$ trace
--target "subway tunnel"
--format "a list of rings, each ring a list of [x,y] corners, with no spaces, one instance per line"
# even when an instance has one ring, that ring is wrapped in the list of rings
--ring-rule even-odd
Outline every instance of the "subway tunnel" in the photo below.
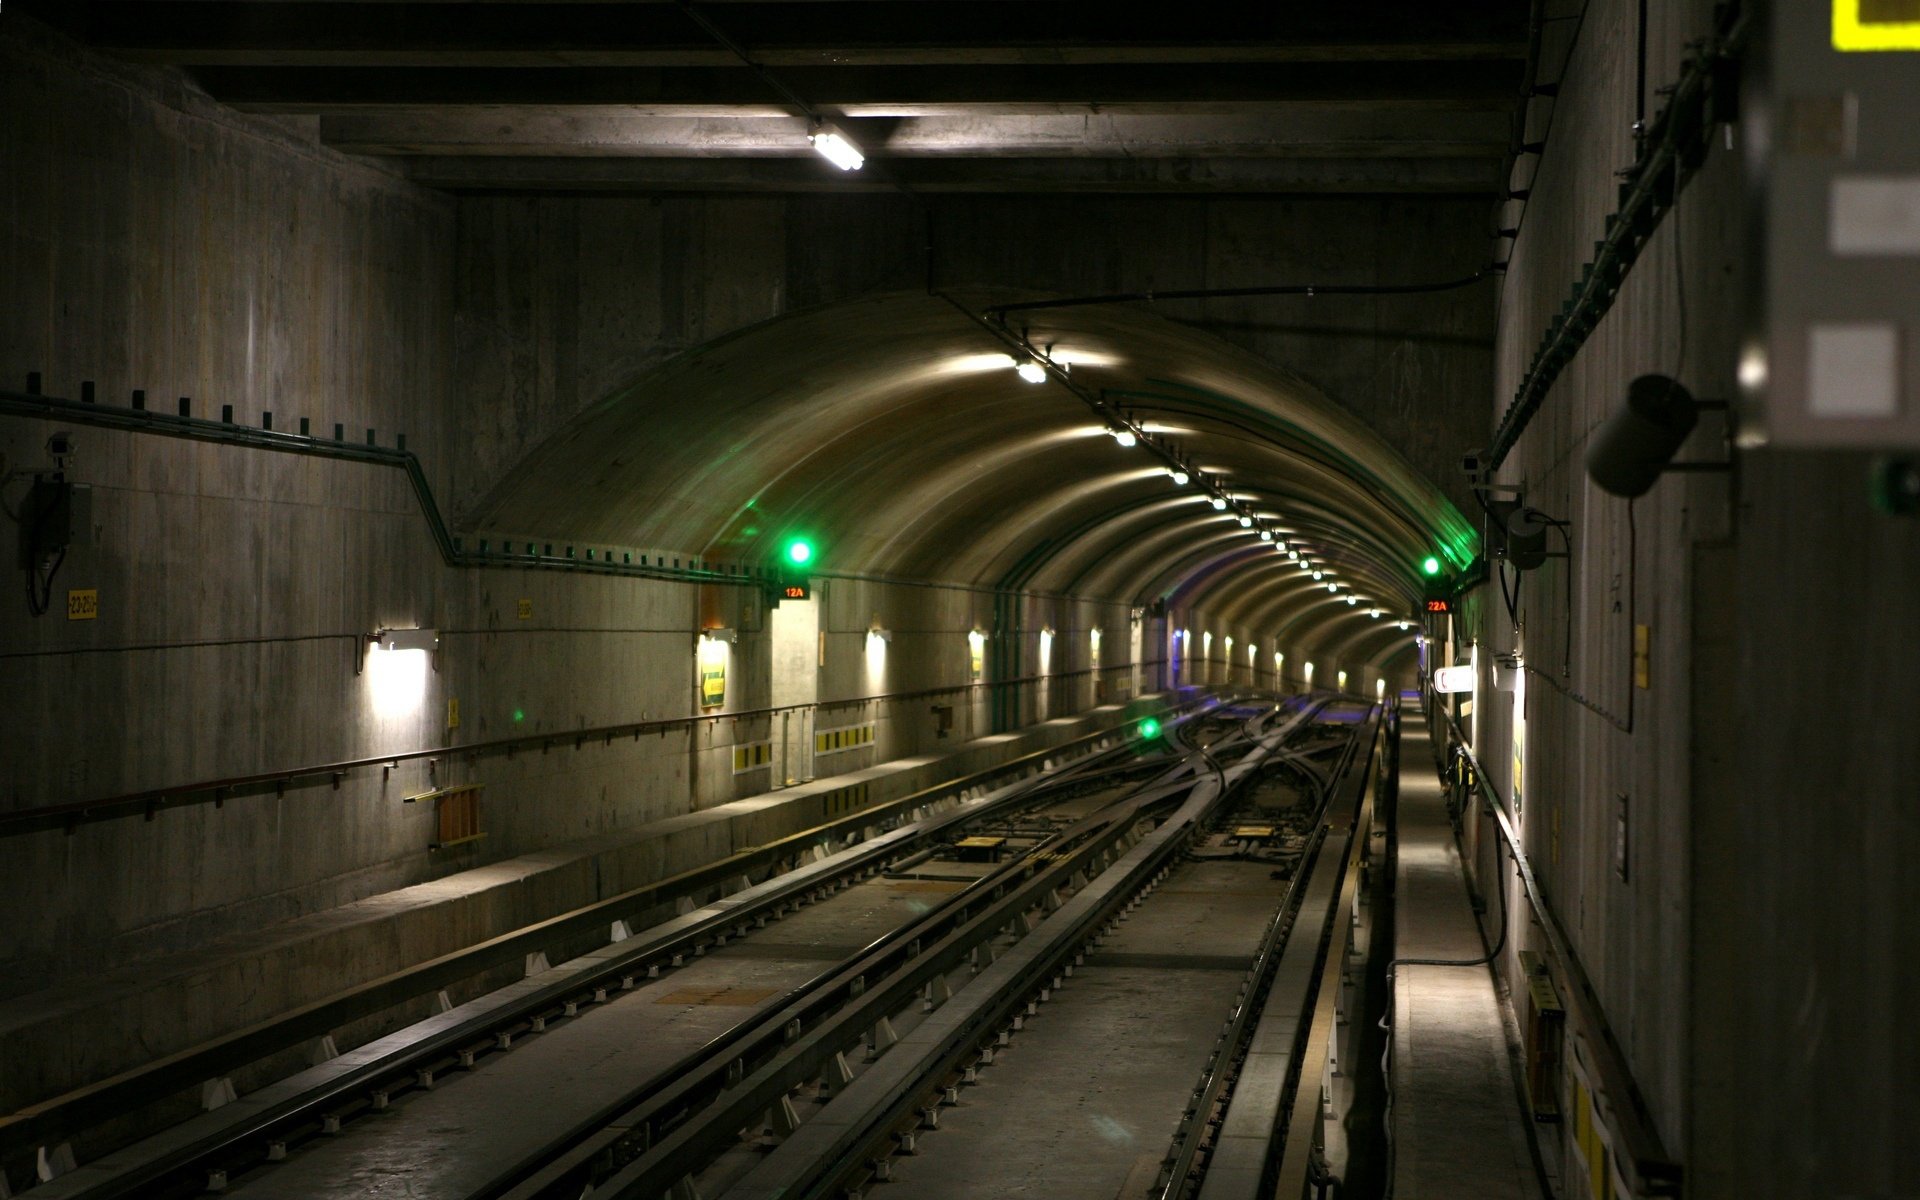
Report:
[[[1896,1197],[1910,1195],[1920,1095],[1912,714],[1920,703],[1920,143],[1901,119],[1920,90],[1920,13],[1892,0],[1491,0],[1336,9],[736,0],[18,0],[0,12],[0,484],[16,582],[0,605],[0,1195],[55,1197],[1348,1197]]]

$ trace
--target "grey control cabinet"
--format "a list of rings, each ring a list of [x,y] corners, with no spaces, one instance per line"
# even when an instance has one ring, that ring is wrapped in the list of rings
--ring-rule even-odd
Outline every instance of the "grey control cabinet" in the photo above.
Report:
[[[1920,0],[1760,0],[1754,6],[1743,106],[1750,227],[1763,277],[1753,296],[1739,367],[1742,397],[1738,427],[1741,444],[1791,447],[1920,448]]]

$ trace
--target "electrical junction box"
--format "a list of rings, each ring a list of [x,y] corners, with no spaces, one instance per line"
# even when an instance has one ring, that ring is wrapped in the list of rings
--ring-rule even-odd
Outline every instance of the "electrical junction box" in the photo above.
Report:
[[[1742,392],[1738,437],[1742,445],[1892,449],[1920,447],[1920,127],[1920,0],[1764,0],[1753,6],[1742,103],[1751,235],[1763,275],[1749,315],[1739,367]]]
[[[92,528],[92,488],[86,485],[77,485],[55,478],[35,478],[22,506],[21,519],[22,536],[21,545],[22,566],[34,566],[50,556],[73,547],[89,545]]]

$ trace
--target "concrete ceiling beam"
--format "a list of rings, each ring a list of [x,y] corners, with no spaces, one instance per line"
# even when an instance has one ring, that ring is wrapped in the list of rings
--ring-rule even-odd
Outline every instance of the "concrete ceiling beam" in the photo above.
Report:
[[[1460,112],[1350,110],[1318,104],[1291,104],[1256,114],[974,114],[884,119],[849,119],[843,123],[848,135],[868,153],[888,157],[1181,157],[1499,158],[1510,136],[1508,115],[1498,108]],[[321,140],[343,151],[362,154],[621,155],[658,157],[811,156],[805,119],[797,116],[661,117],[613,105],[579,108],[412,108],[389,112],[320,116]]]
[[[1063,0],[1030,0],[996,9],[966,0],[917,0],[913,3],[729,3],[708,11],[760,64],[770,67],[857,66],[1051,66],[1522,59],[1525,49],[1524,8],[1496,0],[1457,0],[1445,5],[1392,0],[1360,12],[1340,6],[1107,6],[1096,10]],[[587,67],[741,66],[731,54],[674,3],[466,3],[456,19],[438,3],[343,3],[309,0],[93,0],[81,25],[91,45],[129,58],[186,65]],[[30,8],[56,0],[26,0]]]
[[[1449,159],[993,159],[928,159],[889,162],[890,176],[923,193],[1445,194],[1494,194],[1501,160],[1489,157]],[[895,192],[896,184],[867,172],[843,173],[815,159],[453,156],[433,155],[405,159],[407,174],[422,185],[457,191],[749,192],[860,194]]]
[[[1511,103],[1522,71],[1518,60],[1493,62],[1299,63],[1280,71],[1265,63],[1216,63],[1199,72],[1190,64],[1067,65],[1036,69],[1027,66],[795,67],[781,70],[781,83],[826,112],[879,108],[897,112],[926,104],[1078,104],[1297,101],[1389,107],[1467,102]],[[205,66],[194,71],[202,86],[220,101],[244,110],[294,112],[367,105],[605,104],[742,106],[766,110],[768,86],[749,72],[735,68],[677,67],[566,67],[535,69],[380,67],[253,67]]]

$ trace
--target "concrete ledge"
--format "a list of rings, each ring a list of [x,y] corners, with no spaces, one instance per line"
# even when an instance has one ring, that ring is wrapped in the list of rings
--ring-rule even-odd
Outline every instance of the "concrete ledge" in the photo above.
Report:
[[[199,948],[100,971],[0,1003],[0,1111],[11,1111],[276,1015],[347,987],[822,823],[834,803],[842,816],[851,792],[861,808],[880,804],[1022,755],[1121,725],[1140,713],[1166,708],[1172,698],[1161,693],[973,741],[944,754],[911,757],[526,855],[211,942]],[[335,1033],[343,1051],[427,1015],[431,996]],[[306,1063],[296,1048],[234,1078],[242,1092]],[[519,972],[505,969],[452,990],[455,1004],[511,980]]]

